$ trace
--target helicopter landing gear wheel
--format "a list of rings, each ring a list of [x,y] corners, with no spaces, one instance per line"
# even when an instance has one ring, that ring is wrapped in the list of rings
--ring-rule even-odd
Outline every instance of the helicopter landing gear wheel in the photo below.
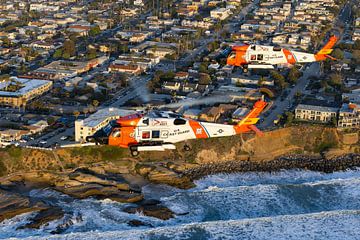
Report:
[[[130,147],[131,154],[134,158],[135,157],[139,155],[139,152],[136,146],[132,146],[134,147]]]
[[[190,151],[191,149],[189,145],[185,144],[183,149],[186,151]]]
[[[134,158],[135,157],[139,155],[139,151],[137,150],[131,150],[131,154]]]

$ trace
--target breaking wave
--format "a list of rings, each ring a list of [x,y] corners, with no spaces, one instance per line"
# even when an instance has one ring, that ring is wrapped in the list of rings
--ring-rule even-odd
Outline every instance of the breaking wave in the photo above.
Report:
[[[240,238],[264,239],[356,239],[358,235],[355,230],[360,228],[360,170],[349,171],[327,174],[316,172],[296,170],[284,171],[273,173],[245,173],[212,175],[196,181],[197,187],[189,190],[181,190],[162,185],[148,185],[142,189],[146,197],[158,199],[165,205],[178,214],[175,218],[165,221],[139,214],[129,214],[121,211],[131,204],[123,204],[107,200],[97,200],[93,199],[75,200],[63,194],[50,190],[34,190],[31,194],[43,200],[63,208],[66,213],[64,218],[37,229],[15,230],[26,222],[33,214],[24,214],[0,223],[0,238],[59,239],[208,239],[236,239]],[[68,227],[61,234],[55,235],[50,234],[58,225],[68,223]],[[129,220],[139,220],[149,225],[136,228],[128,225]]]

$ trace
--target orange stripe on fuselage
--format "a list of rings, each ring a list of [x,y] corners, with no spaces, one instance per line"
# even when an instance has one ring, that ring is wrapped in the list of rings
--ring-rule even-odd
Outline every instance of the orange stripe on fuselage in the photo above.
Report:
[[[198,138],[208,138],[208,136],[205,129],[204,128],[200,123],[194,120],[189,120],[189,124],[193,131],[196,137],[196,138],[200,139]]]
[[[292,65],[296,63],[296,60],[294,56],[291,52],[292,51],[286,50],[288,49],[283,49],[283,52],[286,58],[287,62],[287,63],[292,64]]]

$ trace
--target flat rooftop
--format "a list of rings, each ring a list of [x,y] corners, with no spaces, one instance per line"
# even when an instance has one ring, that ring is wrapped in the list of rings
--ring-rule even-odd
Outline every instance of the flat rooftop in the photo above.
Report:
[[[41,87],[50,83],[52,84],[52,82],[47,80],[43,80],[29,79],[19,78],[13,77],[10,79],[14,82],[17,82],[23,86],[16,91],[11,92],[3,90],[4,89],[10,84],[10,81],[6,81],[0,82],[0,96],[15,97],[19,97],[33,90]]]
[[[91,127],[95,127],[110,117],[120,117],[136,113],[136,111],[132,110],[123,109],[111,107],[109,108],[104,108],[99,110],[82,121],[83,121],[83,126]]]
[[[295,108],[298,110],[308,110],[324,112],[337,112],[338,110],[338,108],[332,107],[320,106],[312,105],[300,104]]]

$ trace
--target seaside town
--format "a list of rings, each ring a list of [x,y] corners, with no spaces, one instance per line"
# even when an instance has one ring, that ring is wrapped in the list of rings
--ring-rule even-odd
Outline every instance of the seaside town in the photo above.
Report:
[[[187,118],[206,122],[225,123],[239,122],[251,109],[253,101],[262,97],[269,103],[268,110],[261,114],[258,126],[261,130],[269,130],[303,122],[337,127],[341,131],[360,127],[360,16],[359,1],[329,0],[300,0],[296,1],[276,0],[232,0],[228,1],[194,0],[132,0],[47,0],[1,0],[0,8],[0,146],[16,145],[25,147],[56,148],[66,145],[86,143],[86,139],[114,119],[120,118],[124,109],[138,110],[159,107],[176,112]],[[332,35],[337,35],[339,39],[331,55],[334,59],[290,66],[277,65],[274,69],[246,69],[226,64],[233,46],[257,44],[278,47],[316,54]]]
[[[360,185],[360,0],[0,0],[0,239],[130,239],[195,239],[321,239],[359,240]]]

